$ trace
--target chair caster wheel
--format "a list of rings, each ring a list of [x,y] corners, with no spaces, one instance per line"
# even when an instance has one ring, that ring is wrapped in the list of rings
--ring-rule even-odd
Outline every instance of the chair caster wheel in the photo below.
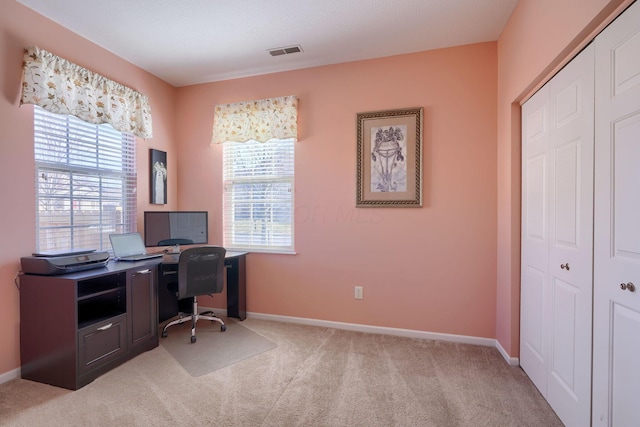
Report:
[[[196,341],[196,336],[191,336],[191,343],[195,343]]]
[[[166,338],[168,334],[167,331],[162,331],[161,336],[162,338]]]
[[[221,332],[227,331],[226,330],[226,325],[221,325],[220,330],[221,328]]]

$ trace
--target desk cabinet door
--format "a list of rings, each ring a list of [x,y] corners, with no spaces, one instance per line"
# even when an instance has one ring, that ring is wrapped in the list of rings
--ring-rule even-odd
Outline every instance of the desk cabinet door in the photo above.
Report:
[[[129,344],[130,350],[154,340],[157,341],[157,309],[156,286],[156,270],[152,267],[130,271],[128,274],[128,289],[129,293],[128,302],[128,307],[130,334]]]
[[[126,332],[126,315],[122,314],[79,330],[78,333],[79,354],[78,358],[79,364],[79,374],[83,375],[98,369],[120,357],[126,350],[125,342]]]

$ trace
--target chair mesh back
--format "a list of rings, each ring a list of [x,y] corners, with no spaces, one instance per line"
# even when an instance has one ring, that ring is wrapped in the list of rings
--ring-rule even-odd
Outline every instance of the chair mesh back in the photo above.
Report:
[[[222,292],[224,281],[224,262],[226,250],[221,247],[207,246],[187,249],[181,252],[178,265],[179,277],[178,295],[179,299]]]

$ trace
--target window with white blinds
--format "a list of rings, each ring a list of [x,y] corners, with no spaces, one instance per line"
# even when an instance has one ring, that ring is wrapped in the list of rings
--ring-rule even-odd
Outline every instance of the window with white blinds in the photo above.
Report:
[[[293,225],[294,139],[274,139],[266,142],[251,141],[242,143],[228,142],[223,144],[223,183],[224,187],[223,206],[223,222],[224,246],[229,249],[275,252],[293,252]]]
[[[34,110],[34,142],[35,147],[37,222],[36,244],[38,252],[57,251],[80,249],[110,250],[109,234],[136,231],[136,187],[135,139],[132,134],[118,132],[109,125],[94,125],[71,116],[54,114],[36,106]]]

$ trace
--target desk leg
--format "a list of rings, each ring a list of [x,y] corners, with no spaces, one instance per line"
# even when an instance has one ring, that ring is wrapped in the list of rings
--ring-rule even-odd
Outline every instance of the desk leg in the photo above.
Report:
[[[244,320],[246,317],[246,254],[226,259],[227,290],[227,316]]]

